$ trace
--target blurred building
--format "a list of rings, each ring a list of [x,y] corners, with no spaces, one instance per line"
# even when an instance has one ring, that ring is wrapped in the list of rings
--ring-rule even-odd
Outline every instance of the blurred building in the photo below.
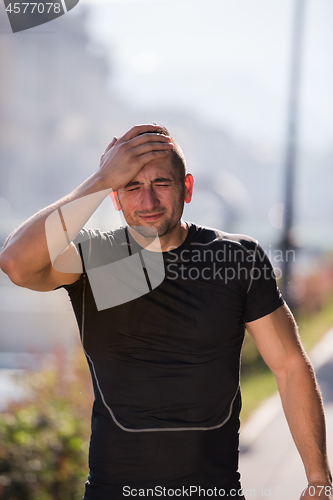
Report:
[[[0,227],[1,245],[8,234],[21,222],[36,211],[68,193],[98,168],[100,155],[112,137],[117,108],[116,99],[112,99],[107,91],[106,82],[111,70],[102,49],[91,44],[86,29],[86,13],[68,14],[46,25],[16,34],[11,33],[2,1],[0,7],[0,117]],[[55,347],[69,351],[78,341],[76,323],[64,289],[44,295],[14,286],[0,270],[1,325],[0,332],[0,368],[37,366],[37,355],[53,351]]]
[[[101,48],[92,45],[87,34],[85,13],[66,15],[38,28],[15,34],[5,32],[8,22],[1,2],[0,28],[1,32],[0,59],[0,119],[0,193],[3,211],[20,218],[25,217],[67,193],[94,171],[98,165],[100,155],[112,136],[112,125],[117,106],[116,100],[111,98],[105,85],[111,70]]]
[[[19,223],[34,212],[69,192],[98,168],[100,156],[115,133],[119,136],[135,123],[158,122],[168,127],[184,149],[189,168],[196,176],[196,202],[186,207],[185,215],[191,220],[231,231],[248,233],[261,240],[264,246],[277,243],[280,239],[283,192],[283,151],[264,143],[250,144],[207,122],[202,122],[199,116],[187,109],[167,108],[162,104],[145,110],[129,108],[114,88],[110,91],[110,75],[116,70],[104,47],[97,46],[89,37],[87,28],[89,12],[79,8],[45,25],[15,34],[11,33],[3,3],[0,3],[0,31],[1,35],[0,56],[0,210],[1,214],[0,241]],[[297,173],[295,239],[304,244],[320,248],[324,242],[327,248],[333,248],[332,223],[333,201],[329,191],[333,181],[332,154],[311,154],[305,149],[300,152]]]
[[[2,41],[0,48],[0,68],[2,76],[0,82],[0,209],[2,213],[0,235],[2,240],[17,224],[36,211],[66,194],[96,170],[100,156],[114,134],[119,135],[135,123],[158,122],[165,124],[183,147],[190,169],[196,176],[197,203],[185,208],[189,219],[233,231],[241,229],[239,223],[246,214],[257,220],[265,214],[266,220],[270,202],[279,194],[276,158],[268,169],[251,151],[248,145],[242,144],[225,131],[201,122],[199,117],[185,109],[164,109],[162,102],[159,109],[130,110],[116,93],[108,89],[108,82],[113,69],[108,63],[104,48],[94,45],[87,33],[87,12],[77,9],[45,25],[15,34],[9,32],[9,23],[4,12],[4,6],[0,4]],[[251,223],[247,233],[252,230]]]

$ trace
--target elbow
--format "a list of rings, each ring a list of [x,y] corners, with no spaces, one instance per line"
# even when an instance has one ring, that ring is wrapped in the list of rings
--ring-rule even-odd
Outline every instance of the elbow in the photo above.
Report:
[[[4,273],[8,275],[9,271],[10,266],[11,268],[10,260],[11,260],[9,256],[7,256],[7,253],[4,249],[0,255],[0,268]]]
[[[281,381],[287,382],[291,380],[295,377],[305,377],[309,376],[314,379],[314,371],[312,366],[306,354],[303,349],[302,349],[293,356],[286,359],[286,363],[281,366],[277,369],[272,369],[273,372],[278,383]]]
[[[0,268],[10,279],[13,283],[19,286],[24,286],[24,274],[20,267],[18,260],[16,259],[5,250],[3,250],[0,256]]]

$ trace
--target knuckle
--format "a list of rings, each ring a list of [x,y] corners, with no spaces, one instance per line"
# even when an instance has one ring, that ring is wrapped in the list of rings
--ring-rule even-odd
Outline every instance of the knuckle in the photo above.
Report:
[[[141,162],[140,164],[140,159],[138,157],[134,156],[133,157],[131,160],[131,163],[132,167],[136,167],[140,166]]]
[[[136,152],[132,149],[126,151],[126,155],[128,158],[128,160],[133,161],[137,158],[137,156]]]
[[[142,129],[142,125],[136,125],[131,129],[135,132],[137,132]]]

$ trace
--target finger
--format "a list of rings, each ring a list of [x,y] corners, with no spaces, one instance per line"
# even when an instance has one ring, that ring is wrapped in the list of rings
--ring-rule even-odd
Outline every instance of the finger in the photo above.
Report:
[[[143,144],[141,144],[133,148],[132,151],[135,156],[141,156],[145,154],[149,153],[153,151],[160,151],[164,150],[170,152],[173,148],[173,143],[169,142],[164,142],[150,141],[152,142],[147,142]]]
[[[112,148],[117,141],[119,139],[115,136],[114,136],[112,141],[111,142],[107,147],[104,153],[105,154]]]
[[[121,143],[122,142],[126,142],[134,138],[140,134],[146,133],[148,132],[152,132],[156,131],[159,127],[159,125],[149,124],[145,124],[143,125],[137,125],[133,127],[120,138]]]
[[[162,134],[151,133],[147,133],[138,136],[132,139],[126,143],[130,148],[135,148],[143,144],[148,144],[152,142],[167,144],[171,144],[171,138]]]
[[[170,152],[169,150],[163,150],[157,151],[159,150],[154,150],[141,155],[137,157],[138,163],[138,165],[142,168],[148,163],[154,160],[160,159],[168,156]]]

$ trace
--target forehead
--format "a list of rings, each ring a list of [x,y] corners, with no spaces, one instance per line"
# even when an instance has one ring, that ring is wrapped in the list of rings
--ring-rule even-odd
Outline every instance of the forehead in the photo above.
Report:
[[[163,159],[154,160],[146,164],[142,169],[132,181],[145,182],[150,182],[157,178],[168,178],[174,181],[177,179],[177,175],[173,166],[170,158],[161,158]]]

